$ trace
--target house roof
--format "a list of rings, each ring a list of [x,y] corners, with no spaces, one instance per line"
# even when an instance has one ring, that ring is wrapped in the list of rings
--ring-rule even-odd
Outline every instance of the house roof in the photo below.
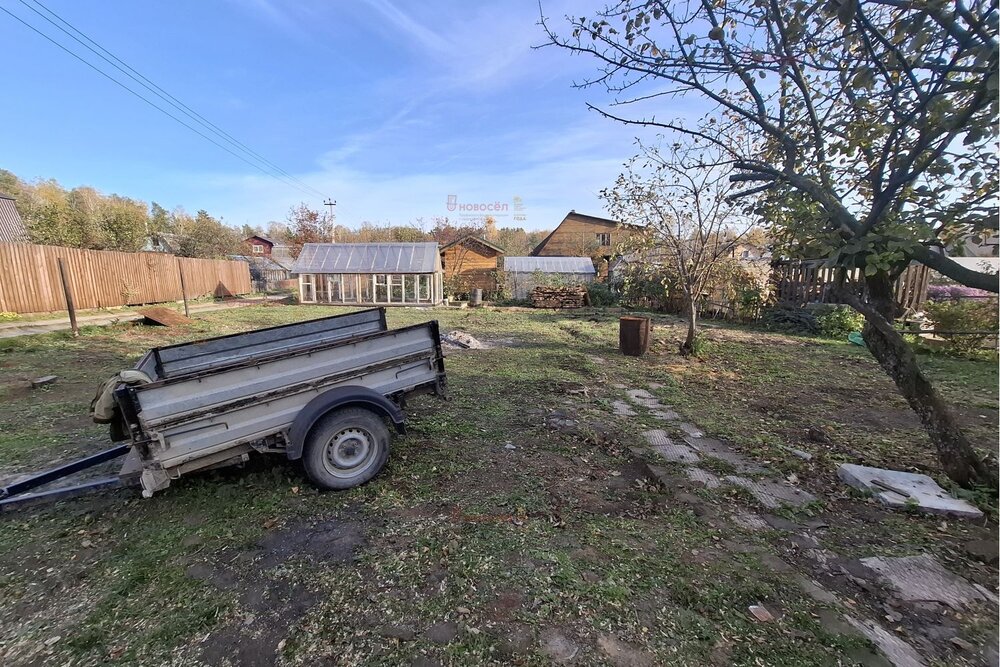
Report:
[[[504,249],[492,243],[477,235],[472,234],[468,234],[444,245],[440,247],[441,252],[448,248],[465,242],[466,241],[471,240],[492,249],[501,254],[505,253]]]
[[[567,257],[553,256],[537,257],[533,256],[519,257],[509,257],[504,257],[504,270],[509,272],[530,273],[537,271],[544,273],[565,273],[595,275],[596,271],[592,259],[588,257]]]
[[[545,246],[559,228],[566,220],[573,219],[589,223],[604,225],[610,227],[624,227],[637,229],[642,228],[638,225],[634,225],[629,223],[624,223],[610,219],[578,213],[571,210],[564,218],[532,251],[532,255],[537,255]]]
[[[292,273],[357,273],[361,274],[384,273],[432,273],[439,270],[440,262],[437,242],[419,242],[413,243],[306,243],[291,268]]]
[[[295,258],[292,253],[292,249],[290,245],[274,244],[271,248],[270,258],[286,270],[290,268],[295,263]]]
[[[287,267],[283,266],[271,258],[264,256],[230,255],[228,258],[239,261],[244,261],[263,270],[280,271],[288,271]]]
[[[15,200],[0,193],[0,242],[15,243],[29,243],[30,241],[26,228],[15,206]]]

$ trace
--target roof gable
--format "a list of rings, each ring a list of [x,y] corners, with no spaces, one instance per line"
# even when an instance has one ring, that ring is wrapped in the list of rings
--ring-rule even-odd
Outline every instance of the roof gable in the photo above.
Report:
[[[600,225],[612,228],[626,227],[631,228],[638,228],[638,226],[609,219],[570,211],[564,218],[531,252],[532,256],[537,256],[544,248],[550,240],[568,220],[574,220],[587,223]]]
[[[498,246],[477,235],[472,234],[468,234],[444,245],[439,248],[443,251],[456,245],[464,244],[469,241],[475,242],[495,251],[500,254],[505,254],[505,250]]]

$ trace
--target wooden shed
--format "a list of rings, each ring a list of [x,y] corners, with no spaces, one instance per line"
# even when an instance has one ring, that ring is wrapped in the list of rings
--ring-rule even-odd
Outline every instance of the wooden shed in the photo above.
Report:
[[[454,293],[466,294],[475,288],[481,288],[486,295],[494,295],[498,290],[499,272],[503,270],[503,262],[504,250],[479,236],[467,235],[441,247],[441,260],[445,282]]]
[[[441,262],[436,242],[421,242],[417,243],[306,243],[292,266],[292,273],[298,275],[300,303],[319,303],[353,305],[392,305],[423,306],[440,304],[443,299]]]

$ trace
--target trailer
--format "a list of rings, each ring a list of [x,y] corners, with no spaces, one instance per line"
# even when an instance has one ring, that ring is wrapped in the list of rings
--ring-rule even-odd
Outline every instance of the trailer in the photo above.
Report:
[[[344,489],[363,484],[377,475],[387,461],[391,437],[389,425],[404,434],[406,398],[421,393],[445,394],[446,378],[437,321],[391,330],[386,327],[385,310],[380,308],[153,349],[139,361],[129,382],[111,382],[114,407],[111,433],[124,440],[111,449],[42,473],[0,489],[0,503],[10,503],[14,497],[59,478],[118,456],[127,456],[117,481],[141,485],[144,498],[168,487],[171,482],[191,472],[244,462],[253,452],[280,454],[291,460],[301,460],[309,479],[321,489]],[[109,485],[110,480],[98,480],[94,485]]]

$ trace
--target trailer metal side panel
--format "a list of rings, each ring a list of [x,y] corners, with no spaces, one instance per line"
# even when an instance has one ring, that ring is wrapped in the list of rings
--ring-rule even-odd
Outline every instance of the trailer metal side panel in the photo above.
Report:
[[[153,350],[156,372],[151,376],[157,379],[173,378],[218,367],[236,364],[249,360],[265,357],[277,351],[291,351],[309,348],[317,344],[386,330],[385,311],[381,307],[329,317],[164,347]]]
[[[440,349],[435,322],[396,330],[376,333],[289,353],[199,375],[189,375],[135,387],[135,396],[140,408],[138,419],[144,432],[163,446],[154,456],[165,469],[221,451],[239,444],[264,438],[287,430],[300,410],[315,396],[334,387],[345,385],[363,386],[385,395],[407,392],[419,387],[436,385],[441,381]]]
[[[151,351],[147,351],[135,365],[134,369],[145,373],[153,380],[159,379],[156,370],[156,361],[155,357]]]

